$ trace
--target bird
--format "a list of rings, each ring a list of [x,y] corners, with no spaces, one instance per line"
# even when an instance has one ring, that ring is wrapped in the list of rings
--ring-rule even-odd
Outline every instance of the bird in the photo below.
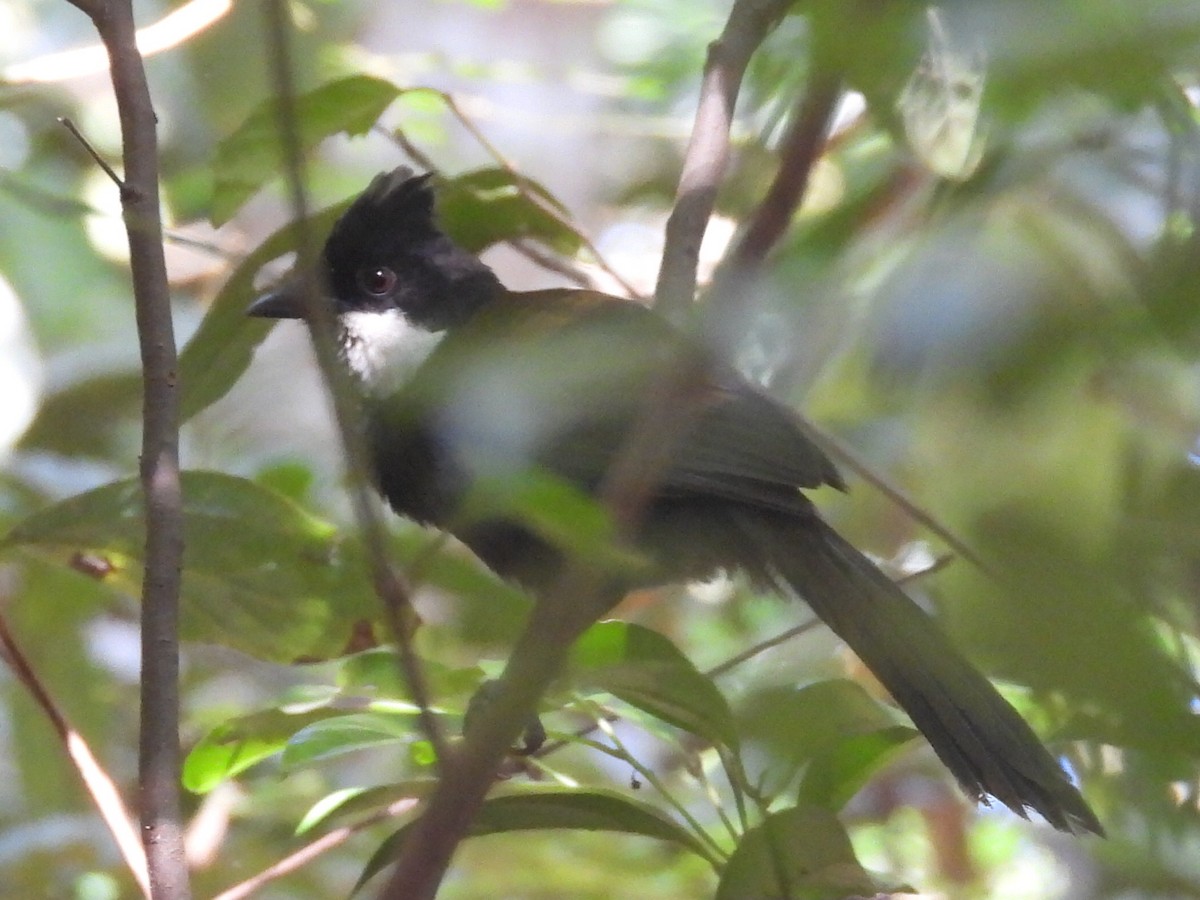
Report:
[[[969,798],[984,804],[997,800],[1024,818],[1032,811],[1062,832],[1104,834],[1101,824],[1064,769],[1017,711],[951,642],[929,613],[821,517],[806,489],[846,486],[838,470],[791,409],[645,304],[587,289],[509,290],[485,263],[446,234],[438,221],[434,178],[402,166],[377,175],[332,226],[316,264],[320,302],[332,304],[339,354],[360,405],[375,488],[400,517],[448,531],[500,576],[544,597],[562,574],[570,553],[543,530],[504,507],[477,501],[511,479],[545,478],[596,497],[666,365],[686,365],[688,414],[662,452],[640,516],[627,536],[639,559],[612,578],[612,605],[628,589],[740,571],[758,586],[801,600],[850,648],[903,709]],[[305,294],[293,277],[252,302],[247,314],[268,319],[303,319]]]

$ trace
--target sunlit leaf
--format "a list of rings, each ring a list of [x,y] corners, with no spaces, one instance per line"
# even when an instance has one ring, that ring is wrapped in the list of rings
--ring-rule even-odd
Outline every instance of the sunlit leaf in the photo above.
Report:
[[[420,734],[415,710],[406,716],[389,713],[368,712],[343,714],[335,717],[327,717],[306,726],[292,735],[284,749],[282,762],[285,769],[293,770],[362,749],[406,743]]]
[[[185,787],[194,793],[206,793],[223,781],[283,750],[289,737],[306,725],[339,713],[325,704],[293,712],[277,709],[263,710],[234,718],[212,729],[191,749],[184,762],[182,779]]]
[[[297,836],[303,834],[321,825],[328,824],[331,819],[342,819],[371,813],[404,799],[417,799],[425,796],[437,785],[434,779],[406,781],[372,787],[355,787],[336,790],[317,801],[302,818],[296,829]]]

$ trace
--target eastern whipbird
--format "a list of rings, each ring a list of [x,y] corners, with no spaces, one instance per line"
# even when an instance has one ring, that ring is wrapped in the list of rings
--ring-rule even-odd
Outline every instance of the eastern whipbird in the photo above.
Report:
[[[613,578],[612,604],[629,588],[741,570],[757,584],[803,600],[857,654],[914,722],[969,796],[979,802],[992,796],[1023,817],[1032,809],[1061,831],[1102,833],[1102,826],[1062,769],[1019,714],[952,645],[932,619],[874,564],[823,521],[802,488],[845,487],[836,467],[804,433],[791,410],[703,351],[652,310],[630,301],[587,290],[510,291],[479,258],[456,245],[438,226],[430,179],[402,168],[378,175],[335,223],[320,257],[321,294],[332,304],[340,336],[339,351],[361,398],[375,485],[399,515],[452,532],[495,572],[545,597],[568,564],[563,549],[528,523],[505,513],[466,515],[465,505],[479,487],[536,472],[596,495],[665,365],[703,359],[687,398],[693,411],[679,439],[672,440],[630,542],[650,562]],[[301,293],[286,284],[250,306],[251,316],[302,319]]]

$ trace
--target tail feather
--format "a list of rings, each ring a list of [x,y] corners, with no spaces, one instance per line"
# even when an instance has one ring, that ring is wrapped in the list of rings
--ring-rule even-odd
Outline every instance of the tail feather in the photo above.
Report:
[[[799,594],[831,629],[849,645],[907,713],[967,793],[979,802],[992,796],[1023,817],[1032,809],[1061,831],[1103,833],[1102,826],[1060,766],[1013,707],[953,647],[932,619],[877,567],[823,522],[808,520],[780,529],[779,520],[755,514],[745,516],[738,524],[752,546],[760,547],[762,572]]]

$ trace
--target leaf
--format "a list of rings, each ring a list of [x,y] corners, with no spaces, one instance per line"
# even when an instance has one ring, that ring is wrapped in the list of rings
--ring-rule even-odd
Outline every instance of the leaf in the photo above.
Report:
[[[182,780],[184,787],[195,793],[206,793],[224,781],[282,750],[290,736],[304,726],[339,713],[328,706],[320,705],[293,712],[280,708],[259,711],[231,719],[210,730],[188,753],[183,765]]]
[[[581,637],[572,651],[571,666],[586,684],[605,691],[670,724],[715,743],[736,749],[739,739],[728,704],[713,682],[697,670],[669,639],[647,628],[626,622],[606,621],[593,626]]]
[[[550,211],[564,212],[563,208],[548,190],[531,179],[523,178],[518,182],[510,172],[501,168],[483,168],[441,182],[438,189],[437,209],[440,222],[456,242],[472,252],[479,252],[494,244],[515,239],[534,239],[565,255],[574,255],[581,247],[580,236]],[[531,199],[530,194],[540,198],[540,202]]]
[[[404,675],[397,650],[390,646],[374,648],[348,656],[340,661],[336,678],[339,688],[348,693],[413,701],[409,684]],[[430,695],[438,698],[439,709],[445,709],[447,700],[470,698],[487,677],[479,667],[452,668],[431,660],[422,660],[423,681]]]
[[[292,735],[284,749],[282,763],[285,769],[292,770],[361,749],[406,743],[421,735],[414,722],[416,710],[407,715],[377,712],[348,713],[315,721]]]
[[[256,295],[253,280],[265,264],[295,249],[299,229],[294,221],[273,233],[237,266],[211,305],[198,328],[180,354],[181,416],[185,422],[224,396],[249,366],[253,352],[270,331],[274,321],[247,317],[246,310]],[[348,205],[349,201],[323,210],[311,218],[310,226],[315,234],[325,234]]]
[[[213,472],[184,472],[183,476],[185,553],[180,632],[186,639],[227,645],[259,658],[285,663],[340,655],[353,636],[370,625],[378,613],[378,605],[355,544],[339,541],[335,527],[312,516],[287,499],[248,480]],[[0,543],[0,548],[26,547],[59,554],[63,562],[80,551],[106,558],[113,568],[103,577],[109,585],[139,595],[144,536],[140,482],[130,479],[110,484],[47,507],[16,525]]]
[[[802,778],[798,798],[801,803],[820,806],[831,811],[838,811],[864,786],[869,779],[895,756],[920,736],[918,731],[907,726],[895,725],[885,728],[844,738],[811,761]]]
[[[882,884],[859,864],[844,828],[831,812],[820,808],[800,806],[773,813],[760,824],[746,833],[725,867],[716,894],[716,900],[742,900],[746,898],[792,900],[838,900],[850,896],[870,896],[911,890],[902,886]]]
[[[707,849],[699,839],[654,806],[628,797],[618,792],[599,789],[585,790],[555,788],[535,788],[521,793],[487,799],[472,824],[470,835],[475,837],[492,834],[544,829],[558,829],[617,832],[655,838],[673,843],[706,859],[711,859]],[[387,838],[369,860],[354,889],[358,891],[378,872],[397,858],[414,824],[409,823]]]
[[[215,181],[211,214],[212,223],[218,227],[228,221],[245,202],[265,184],[281,173],[278,100],[270,100],[259,105],[239,128],[219,143],[214,167]],[[324,139],[342,132],[352,136],[365,134],[400,93],[400,88],[385,80],[359,75],[334,80],[295,98],[295,115],[300,150],[307,155]]]
[[[55,391],[41,401],[36,418],[20,439],[20,448],[46,450],[67,456],[111,458],[117,455],[125,445],[121,438],[129,430],[129,424],[140,408],[141,392],[141,376],[133,371],[115,371],[87,377]]]
[[[747,698],[739,709],[738,728],[746,744],[764,749],[768,757],[761,773],[751,778],[764,783],[769,793],[780,791],[802,771],[806,774],[801,788],[804,799],[838,809],[885,760],[892,749],[907,742],[916,732],[899,724],[895,716],[871,697],[859,684],[843,679],[835,679],[811,684],[797,690],[791,687],[763,689]]]
[[[611,517],[601,503],[571,482],[547,472],[532,469],[519,474],[477,479],[467,496],[459,513],[464,522],[500,519],[518,521],[567,555],[606,570],[631,570],[643,562],[637,554],[617,545]]]

